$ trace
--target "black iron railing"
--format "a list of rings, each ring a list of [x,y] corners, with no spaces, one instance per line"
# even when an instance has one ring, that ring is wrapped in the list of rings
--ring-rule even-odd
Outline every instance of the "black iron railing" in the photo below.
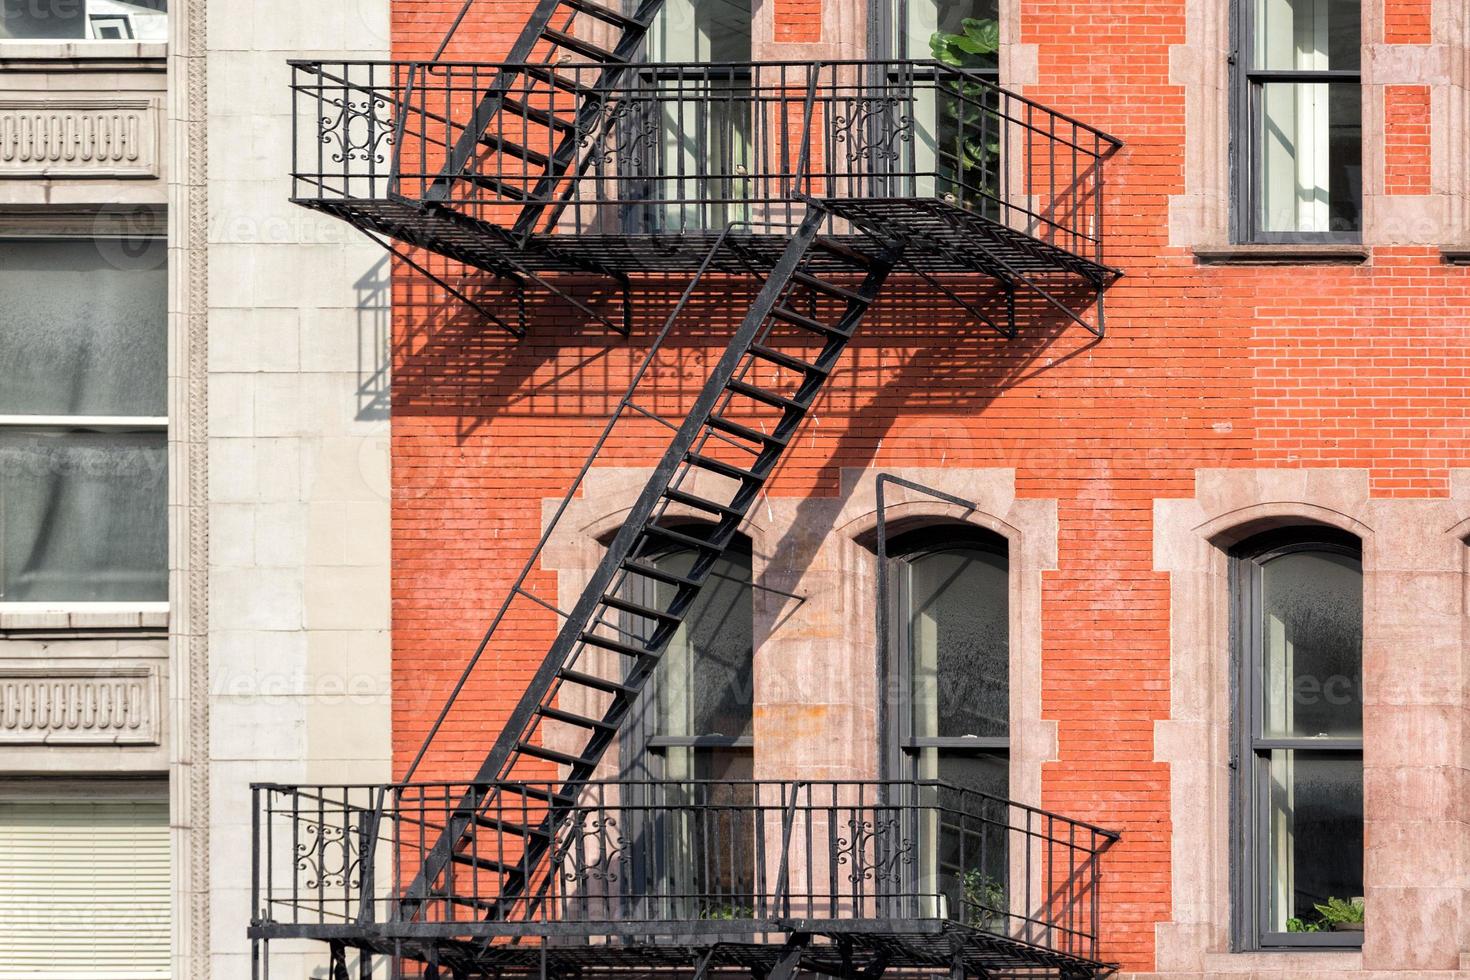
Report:
[[[1118,836],[1110,831],[1021,804],[932,782],[602,782],[581,784],[555,802],[558,829],[551,850],[530,867],[521,837],[492,832],[498,822],[526,827],[538,822],[526,795],[513,795],[518,805],[479,811],[473,845],[437,883],[433,895],[406,916],[398,901],[473,786],[453,782],[370,786],[254,786],[253,903],[257,927],[277,927],[282,935],[311,935],[311,928],[394,923],[398,933],[455,936],[575,936],[716,934],[758,940],[791,922],[880,925],[896,934],[935,919],[1074,957],[1096,958],[1099,929],[1100,855]],[[531,884],[503,901],[500,890],[508,873]]]
[[[872,61],[639,65],[608,85],[601,65],[517,65],[431,62],[343,62],[293,61],[294,120],[293,197],[302,203],[395,199],[423,202],[524,234],[673,234],[722,228],[732,221],[800,220],[801,199],[938,201],[980,215],[1092,261],[1102,262],[1103,161],[1120,143],[1108,134],[969,73],[930,62]],[[510,76],[505,97],[516,109],[484,114],[484,96],[501,76]]]

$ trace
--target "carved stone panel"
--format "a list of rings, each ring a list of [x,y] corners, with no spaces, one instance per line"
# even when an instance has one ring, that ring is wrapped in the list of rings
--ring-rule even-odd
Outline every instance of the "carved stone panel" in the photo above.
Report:
[[[160,176],[159,132],[161,105],[156,98],[93,94],[50,98],[0,99],[0,178],[156,178]]]
[[[0,665],[0,745],[159,745],[162,697],[160,672],[156,666],[143,664],[122,666]]]

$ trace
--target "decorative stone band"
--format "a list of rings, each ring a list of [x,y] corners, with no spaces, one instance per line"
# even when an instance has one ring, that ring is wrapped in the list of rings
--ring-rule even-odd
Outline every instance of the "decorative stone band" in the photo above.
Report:
[[[98,95],[60,99],[0,100],[0,177],[124,178],[159,178],[159,130],[161,103],[153,98],[122,98]]]
[[[0,744],[91,745],[159,745],[160,738],[161,677],[158,668],[152,665],[107,666],[26,666],[0,665]]]

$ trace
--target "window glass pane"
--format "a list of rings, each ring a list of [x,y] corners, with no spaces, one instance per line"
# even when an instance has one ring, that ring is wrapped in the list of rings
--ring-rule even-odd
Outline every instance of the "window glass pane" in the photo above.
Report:
[[[656,735],[693,737],[703,735],[750,736],[752,729],[752,631],[751,568],[749,553],[727,552],[717,563],[679,631],[669,645],[656,671],[657,710]],[[657,560],[659,565],[681,573],[688,572],[694,558],[689,551],[676,551]],[[665,607],[673,596],[674,586],[660,586],[657,604]]]
[[[1361,754],[1296,751],[1274,751],[1263,762],[1269,797],[1266,849],[1269,870],[1266,930],[1274,932],[1294,931],[1292,918],[1310,926],[1318,923],[1321,917],[1314,906],[1335,898],[1349,901],[1363,897],[1363,806]]]
[[[1259,69],[1282,70],[1358,70],[1361,62],[1361,13],[1359,0],[1255,0],[1254,26],[1255,32],[1255,67]]]
[[[1362,731],[1361,669],[1362,597],[1361,562],[1356,558],[1328,552],[1295,552],[1272,559],[1262,566],[1261,674],[1263,679],[1262,734],[1268,737],[1359,736]]]
[[[1005,737],[1008,732],[1009,706],[1008,677],[1008,574],[1006,557],[986,550],[969,548],[933,552],[908,562],[909,606],[907,621],[913,712],[914,737]]]
[[[752,56],[752,0],[668,0],[649,33],[650,61],[691,64],[694,69],[655,79],[657,124],[663,140],[652,146],[639,137],[631,142],[657,158],[644,162],[631,155],[623,164],[635,174],[653,177],[637,194],[640,199],[664,203],[635,210],[633,219],[641,232],[715,228],[745,217],[752,182],[748,175],[753,102],[748,73],[729,69],[703,70],[703,65],[749,62]]]
[[[119,432],[0,429],[0,601],[124,601],[129,600],[162,601],[167,600],[166,507],[166,437],[163,431]]]
[[[1262,231],[1277,233],[1349,232],[1359,230],[1361,219],[1362,155],[1361,92],[1358,83],[1266,83],[1257,87],[1257,130],[1255,138],[1259,159],[1259,225]]]
[[[894,18],[892,27],[896,40],[894,56],[898,58],[933,59],[961,67],[992,72],[998,71],[998,0],[908,0],[893,4]]]
[[[165,243],[161,240],[86,240],[0,240],[0,339],[0,414],[160,416],[166,415],[166,378],[167,280]]]
[[[751,60],[752,18],[751,0],[666,0],[649,34],[650,61],[658,62],[747,62]]]
[[[0,0],[0,39],[51,40],[122,40],[167,41],[167,0]]]
[[[986,794],[991,799],[943,790],[939,794],[937,847],[934,851],[940,892],[953,917],[998,932],[1010,908],[1007,897],[1008,863],[1005,827],[1008,815],[1008,758],[1002,753],[965,754],[924,749],[921,767],[937,774],[939,780],[956,788]]]

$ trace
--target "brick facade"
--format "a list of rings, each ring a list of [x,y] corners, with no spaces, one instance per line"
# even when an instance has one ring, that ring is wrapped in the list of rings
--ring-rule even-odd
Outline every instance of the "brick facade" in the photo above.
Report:
[[[1057,566],[1042,575],[1040,716],[1056,726],[1056,756],[1042,767],[1040,805],[1124,831],[1106,866],[1105,953],[1136,972],[1156,968],[1155,928],[1173,918],[1171,876],[1190,873],[1171,857],[1171,767],[1156,750],[1157,726],[1171,715],[1171,590],[1154,556],[1156,503],[1194,497],[1199,473],[1224,469],[1365,471],[1371,497],[1447,501],[1454,469],[1470,467],[1470,270],[1446,264],[1438,247],[1370,240],[1368,260],[1356,265],[1208,266],[1170,240],[1169,198],[1184,193],[1189,141],[1182,87],[1171,83],[1171,47],[1183,45],[1194,2],[1146,0],[1107,4],[1020,0],[1019,39],[1035,52],[1035,77],[1025,94],[1120,136],[1128,145],[1111,163],[1107,208],[1109,260],[1128,274],[1107,296],[1108,337],[1100,341],[1040,310],[1030,310],[1017,341],[1001,341],[920,284],[900,278],[886,291],[770,490],[791,500],[838,497],[844,473],[929,466],[1014,470],[1016,496],[1056,502]],[[545,501],[562,494],[683,282],[645,281],[639,288],[634,336],[626,342],[561,306],[538,306],[529,338],[517,344],[487,329],[407,272],[397,285],[393,413],[394,736],[397,768],[408,764],[446,691],[541,531]],[[522,652],[478,673],[430,763],[444,776],[471,771],[541,657],[557,623],[549,613],[526,627]],[[1387,88],[1382,185],[1388,194],[1428,194],[1431,186],[1429,87]],[[670,407],[695,390],[743,311],[742,294],[716,282],[699,297],[708,331],[669,352],[660,391]],[[397,0],[394,53],[405,58],[429,52],[457,3]],[[491,58],[513,38],[530,2],[486,6],[456,42],[459,57]],[[820,41],[819,4],[777,0],[772,31],[774,41]],[[1388,41],[1419,44],[1429,41],[1427,2],[1389,2],[1383,32]],[[612,443],[599,464],[648,467],[666,440],[652,424]],[[554,573],[543,572],[530,587],[566,606]]]

